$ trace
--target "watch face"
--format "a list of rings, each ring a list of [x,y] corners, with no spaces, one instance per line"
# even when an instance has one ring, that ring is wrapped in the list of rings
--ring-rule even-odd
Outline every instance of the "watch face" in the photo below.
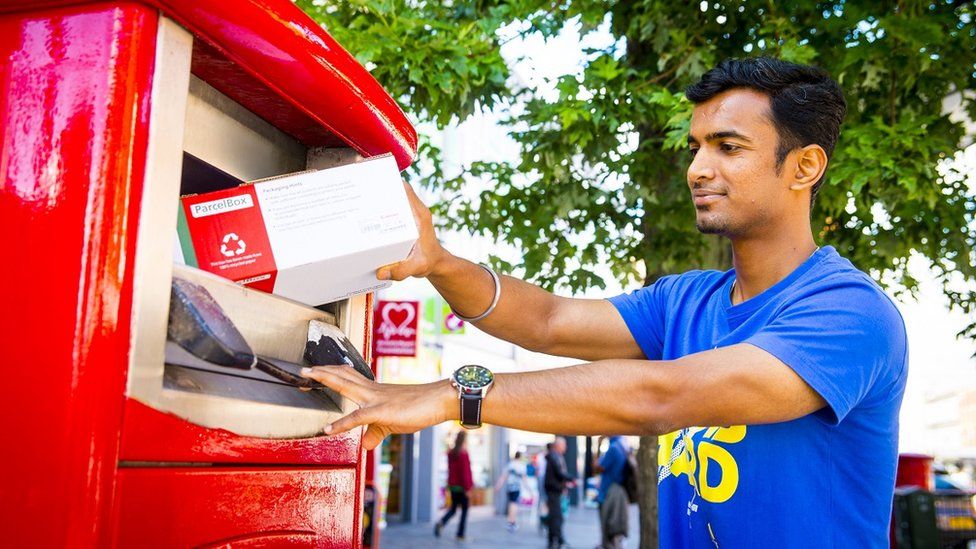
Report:
[[[454,380],[461,386],[466,388],[477,389],[487,387],[493,380],[493,374],[485,367],[474,365],[467,365],[458,369],[454,374]]]

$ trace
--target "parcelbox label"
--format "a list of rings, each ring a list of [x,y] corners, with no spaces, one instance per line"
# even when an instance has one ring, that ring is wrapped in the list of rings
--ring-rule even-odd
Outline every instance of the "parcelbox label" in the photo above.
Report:
[[[196,218],[209,216],[253,207],[254,205],[251,195],[247,194],[232,196],[210,201],[194,204],[190,207],[191,217]]]

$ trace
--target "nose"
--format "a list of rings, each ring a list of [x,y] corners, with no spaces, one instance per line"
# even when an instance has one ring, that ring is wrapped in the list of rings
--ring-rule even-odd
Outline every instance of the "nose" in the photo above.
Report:
[[[687,181],[690,188],[695,189],[697,181],[708,181],[714,179],[715,175],[715,171],[709,158],[708,154],[703,147],[693,157],[687,171]]]

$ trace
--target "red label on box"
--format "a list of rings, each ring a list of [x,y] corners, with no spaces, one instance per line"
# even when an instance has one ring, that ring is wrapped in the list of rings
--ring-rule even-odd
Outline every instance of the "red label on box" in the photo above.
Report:
[[[414,357],[417,352],[417,336],[419,301],[379,301],[374,314],[374,357],[391,356]]]
[[[188,230],[196,256],[197,266],[201,269],[266,292],[272,292],[277,269],[255,191],[251,185],[195,196],[183,197],[182,202]]]

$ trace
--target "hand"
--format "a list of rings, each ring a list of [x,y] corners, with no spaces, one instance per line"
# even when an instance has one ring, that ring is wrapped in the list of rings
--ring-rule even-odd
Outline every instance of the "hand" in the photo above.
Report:
[[[403,182],[419,233],[418,239],[406,259],[398,263],[382,267],[377,270],[376,279],[401,281],[409,277],[426,277],[431,274],[439,262],[448,254],[437,239],[434,229],[431,214],[428,208],[417,196],[410,185]]]
[[[457,393],[447,380],[419,385],[380,384],[364,377],[349,366],[319,366],[310,368],[303,368],[302,375],[320,382],[361,407],[324,428],[325,434],[338,434],[360,426],[368,426],[363,438],[363,447],[369,451],[379,445],[387,435],[397,433],[412,433],[448,420],[458,414]]]

